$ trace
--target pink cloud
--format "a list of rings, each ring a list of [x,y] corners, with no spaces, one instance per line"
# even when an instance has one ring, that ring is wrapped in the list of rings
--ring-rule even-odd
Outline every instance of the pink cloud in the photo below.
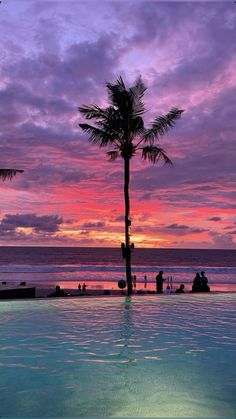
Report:
[[[160,142],[174,162],[174,168],[150,166],[138,156],[132,161],[131,192],[132,227],[140,244],[184,246],[178,238],[182,234],[186,246],[235,247],[234,227],[226,232],[227,220],[235,213],[235,120],[234,116],[236,84],[234,72],[235,54],[234,42],[235,34],[234,5],[228,2],[209,3],[207,8],[200,2],[151,3],[141,2],[111,2],[106,6],[87,3],[75,3],[76,13],[64,2],[49,2],[42,7],[41,3],[20,2],[17,6],[6,3],[0,16],[2,60],[0,66],[0,167],[21,167],[25,172],[10,183],[1,184],[0,196],[2,229],[10,216],[17,220],[17,214],[35,214],[35,218],[59,216],[58,220],[71,219],[71,224],[65,222],[57,224],[60,231],[48,232],[31,227],[20,226],[14,237],[4,236],[4,243],[7,239],[20,243],[25,239],[32,243],[73,243],[81,245],[118,245],[123,234],[123,161],[108,163],[104,149],[100,150],[88,143],[87,139],[78,128],[80,117],[77,111],[78,105],[93,103],[106,104],[105,81],[114,81],[120,73],[129,83],[141,72],[148,87],[146,98],[147,123],[160,113],[167,112],[171,106],[185,107],[185,112],[177,127]],[[24,228],[34,229],[25,237]],[[97,237],[93,236],[93,231],[98,231]]]

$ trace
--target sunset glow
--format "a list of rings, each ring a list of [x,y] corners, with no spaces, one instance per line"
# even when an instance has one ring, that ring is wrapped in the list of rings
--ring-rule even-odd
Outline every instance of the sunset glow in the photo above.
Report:
[[[186,111],[173,129],[159,142],[174,163],[173,167],[149,164],[138,155],[131,160],[131,180],[130,189],[132,228],[131,241],[138,247],[225,248],[236,248],[235,183],[235,147],[236,49],[235,45],[236,25],[236,5],[232,2],[197,2],[117,1],[105,2],[4,0],[0,6],[1,59],[0,68],[0,168],[16,168],[25,170],[12,180],[0,183],[0,245],[51,246],[106,246],[119,247],[124,237],[123,161],[108,162],[105,148],[100,149],[90,143],[78,125],[83,120],[77,109],[83,104],[95,104],[107,106],[106,81],[114,82],[120,74],[129,86],[140,73],[148,89],[144,97],[146,107],[145,122],[147,126],[157,116],[168,111],[175,106]]]

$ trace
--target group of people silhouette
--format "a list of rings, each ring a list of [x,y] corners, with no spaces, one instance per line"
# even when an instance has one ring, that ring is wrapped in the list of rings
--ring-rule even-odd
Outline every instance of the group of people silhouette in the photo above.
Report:
[[[84,282],[82,286],[81,285],[79,282],[78,286],[78,290],[81,291],[85,292],[87,287],[87,286]]]
[[[47,296],[50,297],[63,297],[63,296],[65,297],[71,295],[69,294],[62,289],[61,288],[58,284],[55,289],[55,292],[52,293]],[[78,291],[85,293],[86,291],[87,286],[84,282],[82,286],[81,286],[80,282],[78,286]]]
[[[201,275],[197,272],[195,277],[193,281],[192,290],[192,292],[209,292],[210,290],[208,283],[208,279],[207,278],[204,271],[201,271]]]
[[[197,273],[193,281],[192,287],[192,291],[190,292],[209,292],[210,288],[208,284],[208,280],[206,276],[204,271],[201,271],[201,274]],[[162,294],[163,292],[163,284],[165,280],[166,282],[166,278],[163,278],[163,271],[161,270],[156,277],[156,293],[158,294]],[[175,293],[185,293],[184,288],[185,288],[184,284],[182,284],[176,289]],[[165,294],[169,294],[173,292],[172,291],[168,283],[166,290],[165,289]]]
[[[204,271],[201,271],[201,275],[197,272],[195,277],[193,281],[192,288],[191,292],[209,292],[210,288],[208,284],[208,280],[206,276]],[[160,270],[156,277],[156,294],[163,294],[163,283],[167,280],[163,276],[164,271]],[[49,297],[53,297],[68,296],[68,294],[57,285],[54,293],[47,296]],[[168,277],[168,284],[164,292],[165,294],[169,294],[173,293],[172,286],[171,287]],[[78,287],[78,291],[85,293],[87,286],[84,282],[82,286],[79,282]],[[179,288],[174,291],[179,294],[185,292],[185,288],[184,284],[180,284]],[[135,289],[136,287],[136,277],[137,276],[133,275],[132,280]],[[147,278],[145,274],[145,289],[147,285]],[[172,281],[171,284],[172,285]]]

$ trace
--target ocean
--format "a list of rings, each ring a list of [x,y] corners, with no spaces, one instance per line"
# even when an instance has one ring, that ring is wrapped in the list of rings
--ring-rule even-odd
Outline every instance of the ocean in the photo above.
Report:
[[[117,281],[125,278],[125,262],[122,258],[121,249],[117,248],[66,247],[0,247],[0,283],[5,282],[18,283],[23,281],[43,287],[58,285],[68,288],[77,288],[78,283],[86,282],[90,288],[117,288]],[[132,272],[137,278],[137,289],[144,288],[144,275],[147,275],[147,288],[155,289],[155,277],[159,270],[163,270],[165,278],[172,278],[173,286],[183,283],[187,285],[187,289],[191,289],[191,284],[196,273],[204,270],[211,286],[211,290],[236,291],[236,250],[176,249],[148,249],[136,248],[132,254]]]

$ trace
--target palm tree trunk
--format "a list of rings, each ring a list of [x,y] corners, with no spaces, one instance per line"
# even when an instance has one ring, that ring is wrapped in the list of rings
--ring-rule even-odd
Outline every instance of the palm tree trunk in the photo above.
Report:
[[[130,232],[130,227],[131,223],[130,218],[130,207],[129,192],[130,170],[130,161],[129,157],[125,157],[127,158],[124,158],[124,188],[125,210],[125,251],[126,269],[126,273],[127,289],[128,295],[132,295],[132,289],[131,268],[131,255]]]

